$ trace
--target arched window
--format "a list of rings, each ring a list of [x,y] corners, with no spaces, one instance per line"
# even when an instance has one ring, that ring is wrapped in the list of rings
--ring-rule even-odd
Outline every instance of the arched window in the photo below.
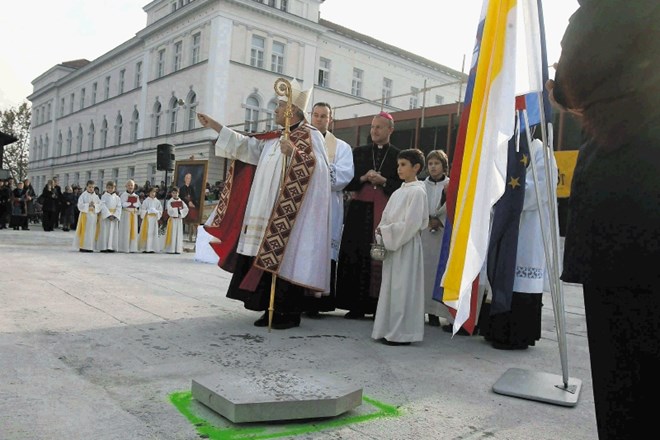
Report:
[[[196,93],[191,90],[186,98],[186,102],[188,106],[187,117],[187,129],[192,131],[195,127],[196,121],[196,106],[197,108]]]
[[[154,123],[154,136],[159,136],[160,132],[160,128],[162,111],[162,107],[159,101],[155,101],[157,102],[154,105],[153,111]]]
[[[122,141],[122,140],[123,119],[120,112],[118,112],[118,113],[115,124],[115,145],[120,145]]]
[[[95,131],[95,127],[93,121],[91,121],[90,124],[88,134],[88,150],[91,151],[94,149]]]
[[[63,156],[62,155],[63,137],[61,131],[58,132],[57,149],[57,157]]]
[[[68,129],[66,148],[66,153],[67,155],[71,154],[72,150],[72,144],[73,138],[71,128]]]
[[[77,140],[77,148],[76,152],[79,153],[82,151],[83,135],[83,129],[81,124],[79,124],[77,136],[76,142]]]
[[[101,130],[101,148],[103,149],[107,147],[107,140],[108,124],[107,120],[104,115]]]
[[[266,116],[267,121],[266,122],[266,130],[271,131],[269,130],[274,130],[278,127],[275,121],[275,109],[277,108],[278,102],[275,98],[268,103],[267,107]]]
[[[137,142],[138,133],[139,117],[139,113],[137,109],[134,109],[132,116],[130,131],[131,129],[130,136],[131,142]]]
[[[259,109],[260,105],[259,101],[257,97],[252,95],[247,98],[246,104],[245,121],[244,128],[246,132],[256,132],[258,128],[259,114]]]
[[[169,106],[168,110],[169,116],[169,133],[171,134],[176,133],[177,129],[178,110],[179,108],[176,97],[172,96],[169,102]]]

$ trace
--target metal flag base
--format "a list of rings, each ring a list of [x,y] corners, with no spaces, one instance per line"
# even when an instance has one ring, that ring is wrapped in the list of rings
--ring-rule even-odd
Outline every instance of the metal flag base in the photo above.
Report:
[[[515,368],[509,368],[493,386],[493,391],[496,393],[563,406],[573,407],[577,404],[582,384],[581,380],[569,377],[568,384],[565,388],[562,376],[548,373],[531,371]]]

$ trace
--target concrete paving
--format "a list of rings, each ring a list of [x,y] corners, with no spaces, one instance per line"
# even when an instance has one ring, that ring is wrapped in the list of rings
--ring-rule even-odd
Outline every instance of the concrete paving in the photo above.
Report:
[[[491,388],[510,367],[562,375],[551,300],[544,297],[542,340],[526,351],[496,351],[480,336],[454,336],[427,325],[423,343],[400,347],[387,346],[370,339],[373,320],[345,320],[339,310],[314,320],[304,318],[299,328],[271,331],[251,325],[258,315],[224,296],[231,275],[214,265],[194,261],[194,254],[84,254],[72,249],[73,232],[45,232],[36,224],[28,231],[0,230],[1,277],[0,282],[0,440],[94,439],[99,440],[232,438],[365,439],[597,439],[581,287],[564,284],[569,375],[582,381],[582,389],[576,407],[565,407],[496,394]],[[343,423],[325,424],[318,420],[289,429],[286,423],[258,425],[248,432],[194,403],[189,404],[199,418],[186,415],[173,403],[172,394],[190,392],[192,378],[238,371],[276,371],[297,369],[314,370],[338,377],[363,389],[365,402]],[[388,409],[381,416],[367,417],[379,403]],[[206,423],[217,427],[216,431],[202,431]]]

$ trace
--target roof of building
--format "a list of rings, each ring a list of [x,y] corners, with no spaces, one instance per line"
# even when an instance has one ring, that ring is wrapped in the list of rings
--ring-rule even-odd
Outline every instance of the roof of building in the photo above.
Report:
[[[80,59],[76,60],[67,61],[60,63],[61,66],[76,69],[83,67],[90,63],[90,61],[86,59]]]
[[[441,71],[449,75],[459,78],[468,78],[466,74],[455,70],[408,51],[386,43],[364,34],[359,33],[350,29],[321,18],[319,21],[320,24],[341,35],[385,51],[409,60],[426,66],[435,70]]]

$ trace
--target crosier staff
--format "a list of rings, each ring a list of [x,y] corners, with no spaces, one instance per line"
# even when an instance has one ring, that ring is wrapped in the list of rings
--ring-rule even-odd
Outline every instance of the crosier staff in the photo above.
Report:
[[[292,87],[290,82],[283,78],[278,78],[275,82],[274,87],[276,95],[287,98],[287,100],[284,112],[284,124],[283,139],[288,141],[290,133],[290,122],[293,115],[292,106]],[[277,274],[273,272],[272,277],[268,313],[268,331],[271,332],[273,319]],[[287,166],[286,156],[282,162],[282,166],[279,189],[280,193],[282,193]]]

